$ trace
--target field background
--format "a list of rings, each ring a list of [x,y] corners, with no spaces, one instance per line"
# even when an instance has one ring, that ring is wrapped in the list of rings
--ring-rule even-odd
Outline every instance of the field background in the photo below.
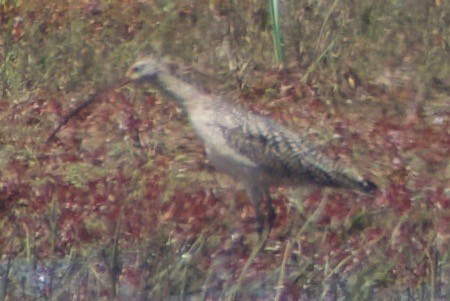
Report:
[[[285,54],[283,65],[275,58],[268,5],[265,1],[97,0],[86,1],[0,0],[0,298],[7,300],[251,300],[448,300],[450,296],[450,164],[450,1],[345,0],[283,1],[281,23]],[[272,118],[323,145],[331,157],[350,162],[380,186],[380,193],[373,198],[346,191],[313,188],[301,189],[278,188],[272,191],[277,214],[274,229],[263,246],[255,231],[253,209],[239,186],[227,177],[214,172],[183,112],[174,104],[166,101],[149,85],[119,84],[139,52],[153,47],[177,66],[180,72],[205,91],[222,96],[226,100]],[[46,141],[65,115],[91,97],[92,103],[68,120],[52,141]]]

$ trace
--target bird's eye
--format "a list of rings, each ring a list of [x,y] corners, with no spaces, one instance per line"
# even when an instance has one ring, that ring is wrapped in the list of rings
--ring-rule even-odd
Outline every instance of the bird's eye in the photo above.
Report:
[[[133,73],[137,73],[141,71],[142,69],[142,67],[140,66],[135,66],[131,68],[131,70]]]

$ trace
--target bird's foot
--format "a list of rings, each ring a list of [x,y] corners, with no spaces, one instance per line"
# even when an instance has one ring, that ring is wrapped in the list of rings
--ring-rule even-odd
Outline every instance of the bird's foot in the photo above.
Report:
[[[267,209],[267,215],[266,219],[263,215],[258,215],[257,218],[257,224],[258,222],[257,230],[259,235],[261,236],[265,233],[270,234],[271,231],[275,221],[276,215],[274,208],[270,205]]]
[[[276,214],[274,209],[270,204],[267,209],[267,218],[269,229],[272,229],[276,216]]]

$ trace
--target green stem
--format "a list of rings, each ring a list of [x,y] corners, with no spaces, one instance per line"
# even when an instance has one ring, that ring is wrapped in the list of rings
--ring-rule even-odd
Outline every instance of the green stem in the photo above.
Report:
[[[279,63],[284,63],[285,59],[284,52],[284,47],[283,38],[281,30],[281,11],[280,4],[279,0],[269,0],[269,4],[270,18],[272,27],[272,31],[273,41],[276,58]]]

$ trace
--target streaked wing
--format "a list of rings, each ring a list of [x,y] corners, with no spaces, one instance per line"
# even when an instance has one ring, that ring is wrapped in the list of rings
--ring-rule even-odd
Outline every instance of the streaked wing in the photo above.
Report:
[[[289,130],[268,119],[253,115],[249,115],[247,120],[237,127],[230,129],[224,129],[224,134],[232,147],[239,153],[247,157],[258,164],[266,173],[284,178],[298,178],[302,181],[333,185],[335,181],[333,178],[333,173],[336,169],[334,162],[322,156],[312,145],[308,144],[307,140],[295,134]]]

